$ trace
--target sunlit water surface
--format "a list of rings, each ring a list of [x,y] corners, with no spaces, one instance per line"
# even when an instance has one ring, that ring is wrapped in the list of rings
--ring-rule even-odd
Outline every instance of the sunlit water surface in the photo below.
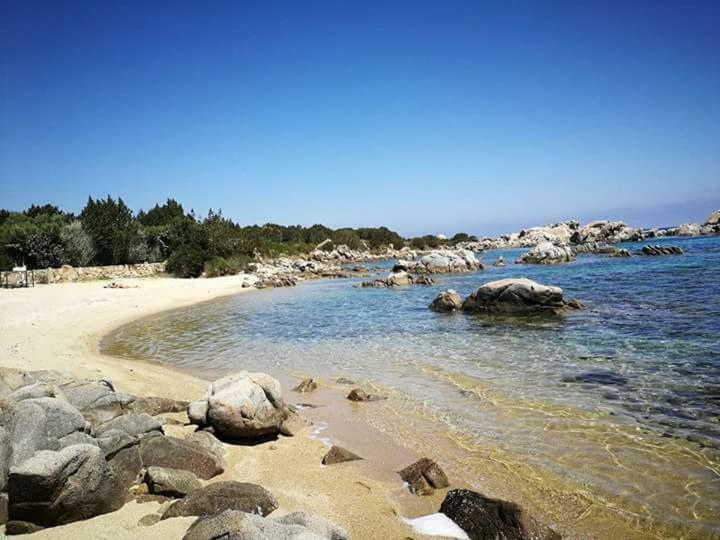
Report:
[[[241,369],[284,371],[328,378],[340,375],[373,381],[392,397],[376,409],[372,424],[418,450],[439,458],[472,485],[520,500],[567,533],[605,535],[597,528],[614,521],[631,536],[662,536],[710,537],[720,535],[720,248],[720,238],[672,239],[686,251],[684,256],[616,258],[587,255],[568,265],[546,267],[511,264],[523,250],[501,250],[482,254],[485,272],[439,277],[437,286],[419,286],[394,290],[353,288],[354,280],[312,282],[293,288],[259,291],[170,312],[123,327],[104,342],[105,352],[149,359],[173,365],[222,372]],[[520,320],[434,313],[427,306],[438,292],[451,287],[466,296],[484,282],[507,277],[526,277],[563,288],[567,296],[579,298],[587,308],[561,318]],[[501,254],[509,265],[499,269],[490,264]],[[423,418],[425,423],[409,422],[412,417]]]

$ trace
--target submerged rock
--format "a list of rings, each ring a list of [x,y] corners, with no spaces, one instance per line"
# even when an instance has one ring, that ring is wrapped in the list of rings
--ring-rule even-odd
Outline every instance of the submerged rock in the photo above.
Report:
[[[312,392],[317,389],[317,384],[315,380],[311,378],[307,378],[300,382],[296,387],[292,389],[292,391],[300,393]]]
[[[511,314],[531,314],[535,313],[548,314],[558,314],[571,309],[578,309],[582,305],[576,301],[565,301],[562,289],[558,287],[542,285],[526,278],[512,278],[490,282],[482,286],[464,300],[462,310],[469,312]]]
[[[449,289],[438,294],[429,306],[433,311],[440,312],[449,312],[461,309],[463,301],[459,294],[454,289]]]
[[[563,382],[569,382],[588,383],[606,385],[624,386],[628,382],[627,378],[617,373],[609,371],[589,371],[583,373],[563,377]]]
[[[678,246],[666,245],[646,245],[641,249],[640,253],[644,255],[652,256],[671,255],[681,255],[685,252]]]
[[[493,499],[472,491],[464,489],[459,489],[448,492],[441,506],[440,511],[451,519],[466,532],[470,540],[560,540],[561,536],[550,528],[541,524],[527,514],[518,504],[498,499]]]

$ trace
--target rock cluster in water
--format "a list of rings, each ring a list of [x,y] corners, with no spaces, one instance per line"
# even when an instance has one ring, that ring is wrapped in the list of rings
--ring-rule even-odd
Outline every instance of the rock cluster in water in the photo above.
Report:
[[[558,287],[542,285],[526,278],[512,278],[490,282],[483,285],[465,299],[458,305],[460,296],[452,289],[441,293],[431,303],[430,308],[436,311],[454,311],[460,309],[466,312],[494,314],[558,314],[583,307],[577,300],[565,300],[562,289]]]
[[[520,257],[517,262],[524,264],[560,264],[570,262],[575,260],[575,255],[572,249],[566,245],[557,245],[546,241],[539,244]]]
[[[436,282],[426,274],[414,276],[405,271],[393,271],[384,279],[377,279],[370,281],[362,282],[356,285],[356,287],[367,288],[389,288],[413,285],[432,285]]]

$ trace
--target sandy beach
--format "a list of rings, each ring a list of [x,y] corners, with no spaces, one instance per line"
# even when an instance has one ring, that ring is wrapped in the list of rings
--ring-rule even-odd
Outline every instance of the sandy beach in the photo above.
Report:
[[[413,517],[437,511],[445,490],[424,498],[409,496],[393,472],[417,457],[376,433],[371,437],[357,435],[372,430],[366,425],[353,424],[352,407],[338,392],[322,388],[311,396],[289,393],[288,381],[283,381],[284,395],[289,402],[310,402],[319,405],[307,414],[322,426],[328,426],[322,437],[314,436],[312,430],[305,430],[301,435],[252,446],[227,446],[227,467],[226,472],[210,481],[237,480],[258,483],[271,491],[281,504],[275,515],[301,510],[320,515],[342,526],[355,538],[423,538],[402,522],[401,516]],[[182,280],[162,277],[121,281],[129,288],[107,289],[103,281],[42,286],[33,288],[0,291],[0,336],[1,366],[31,370],[58,370],[81,378],[110,379],[118,390],[141,395],[153,395],[185,400],[197,399],[204,393],[207,381],[193,375],[150,363],[103,356],[98,351],[99,341],[110,331],[133,320],[159,312],[242,292],[241,281],[234,277],[212,279]],[[156,502],[139,503],[133,500],[118,511],[91,519],[45,530],[35,534],[36,538],[146,538],[151,535],[160,538],[180,538],[195,518],[175,518],[147,527],[137,525],[142,516],[155,513],[160,505]],[[362,462],[323,467],[319,463],[327,448],[324,438],[343,443],[342,424],[355,435],[352,440],[366,440],[362,448],[352,448],[368,459]]]

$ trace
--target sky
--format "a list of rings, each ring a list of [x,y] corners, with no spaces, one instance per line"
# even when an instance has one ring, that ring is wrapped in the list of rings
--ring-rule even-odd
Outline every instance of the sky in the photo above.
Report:
[[[565,219],[622,219],[636,227],[702,221],[720,205],[720,3],[716,1],[421,1],[198,1],[108,2],[1,0],[0,5],[0,208],[20,210],[34,203],[52,202],[69,211],[79,211],[89,196],[121,196],[134,209],[147,208],[171,196],[200,213],[217,208],[240,223],[325,224],[333,227],[387,225],[406,235],[464,231],[482,236]]]

